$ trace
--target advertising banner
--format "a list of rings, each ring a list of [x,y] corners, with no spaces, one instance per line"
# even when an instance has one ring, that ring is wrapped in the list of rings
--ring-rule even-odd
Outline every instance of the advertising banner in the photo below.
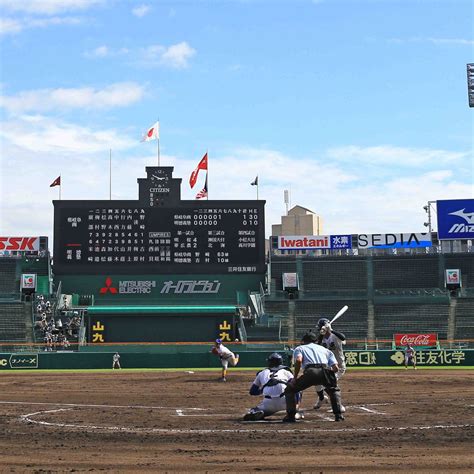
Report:
[[[392,233],[386,234],[358,234],[358,249],[374,249],[397,248],[414,248],[431,247],[432,245],[430,233],[402,233],[398,234]]]
[[[8,251],[21,252],[38,252],[40,249],[40,237],[6,237],[0,236],[0,252]]]
[[[37,275],[35,274],[22,274],[21,283],[21,290],[36,290],[37,279]]]
[[[408,345],[422,347],[436,347],[438,342],[438,338],[436,333],[431,333],[427,334],[394,334],[395,347],[402,347]]]
[[[461,286],[461,273],[460,269],[446,269],[446,285],[448,286],[452,285],[457,286]]]
[[[38,362],[39,356],[37,354],[18,353],[20,354],[0,354],[0,369],[34,369],[38,368]]]
[[[474,239],[474,199],[464,199],[462,200],[453,200],[437,201],[437,210],[438,236],[439,240]]]
[[[299,291],[299,283],[298,274],[296,273],[283,273],[282,276],[282,282],[283,290],[288,289],[298,289]]]
[[[283,250],[308,250],[329,249],[336,250],[345,249],[352,249],[352,236],[348,235],[311,236],[304,235],[302,236],[278,236],[278,249]]]

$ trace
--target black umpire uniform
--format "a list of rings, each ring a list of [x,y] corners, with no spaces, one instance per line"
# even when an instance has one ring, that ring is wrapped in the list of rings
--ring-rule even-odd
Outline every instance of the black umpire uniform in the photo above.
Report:
[[[303,336],[302,342],[303,344],[295,348],[293,356],[294,360],[294,369],[295,377],[287,386],[285,393],[287,412],[284,422],[294,422],[296,411],[296,393],[303,391],[312,386],[320,385],[324,386],[329,396],[335,417],[335,421],[341,421],[345,419],[341,413],[341,397],[335,373],[338,369],[337,361],[333,353],[329,350],[317,344],[317,335],[311,332]],[[297,378],[300,369],[303,369],[303,375]]]

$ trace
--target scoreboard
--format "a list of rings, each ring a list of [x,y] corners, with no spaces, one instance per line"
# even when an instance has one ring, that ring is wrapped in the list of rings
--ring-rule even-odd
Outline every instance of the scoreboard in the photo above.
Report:
[[[180,179],[171,178],[172,167],[147,167],[148,179],[139,179],[139,199],[135,201],[54,201],[54,274],[152,274],[200,274],[204,273],[233,274],[265,273],[264,201],[249,200],[233,201],[180,201]],[[157,193],[156,175],[165,181]]]

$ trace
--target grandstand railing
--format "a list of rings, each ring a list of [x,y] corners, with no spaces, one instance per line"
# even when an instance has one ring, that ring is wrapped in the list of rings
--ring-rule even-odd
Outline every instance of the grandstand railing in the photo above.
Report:
[[[379,296],[444,296],[444,297],[448,296],[448,292],[439,288],[416,288],[412,289],[402,288],[392,288],[388,289],[374,289],[374,295]]]

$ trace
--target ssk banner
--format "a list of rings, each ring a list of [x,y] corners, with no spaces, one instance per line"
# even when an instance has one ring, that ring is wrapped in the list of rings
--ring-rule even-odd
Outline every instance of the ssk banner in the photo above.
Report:
[[[438,240],[470,239],[474,238],[474,199],[466,199],[462,200],[453,200],[437,201]]]

